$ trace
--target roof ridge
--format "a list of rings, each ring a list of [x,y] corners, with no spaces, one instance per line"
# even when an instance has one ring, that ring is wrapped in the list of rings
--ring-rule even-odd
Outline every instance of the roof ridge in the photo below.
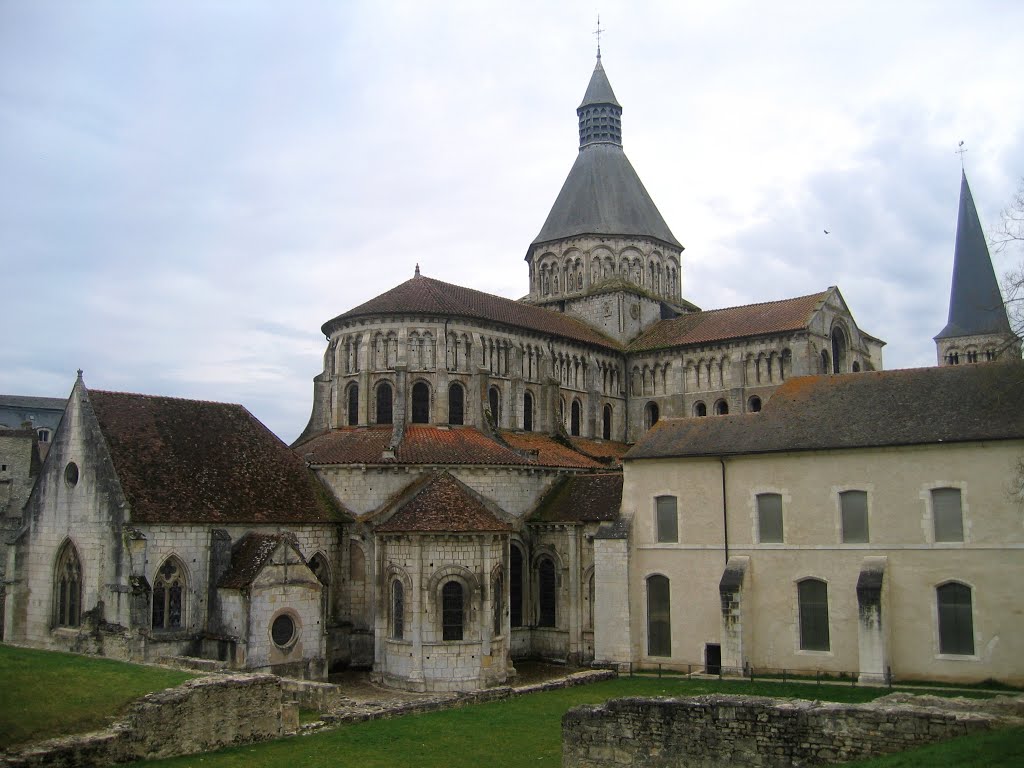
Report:
[[[829,293],[834,286],[831,286],[819,292],[773,300],[750,303],[712,309],[705,309],[688,315],[698,314],[708,314],[733,310],[772,305],[797,301],[810,298],[823,296]],[[682,315],[679,317],[685,317],[686,315]]]
[[[213,405],[236,407],[248,410],[245,406],[240,403],[228,402],[170,395],[149,394],[112,390],[106,390],[87,388],[90,395],[98,394],[103,395],[116,395],[155,400],[159,399],[185,402],[202,403]]]

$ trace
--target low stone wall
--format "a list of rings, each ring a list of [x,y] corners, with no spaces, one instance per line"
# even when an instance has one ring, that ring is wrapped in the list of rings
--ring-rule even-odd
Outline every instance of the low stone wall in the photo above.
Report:
[[[233,745],[278,738],[297,727],[297,710],[284,705],[280,678],[271,675],[241,674],[191,680],[177,687],[146,695],[133,704],[125,717],[103,732],[75,735],[38,743],[0,757],[0,766],[8,768],[88,768],[138,760],[160,758],[214,750]]]
[[[562,721],[563,768],[683,766],[687,768],[730,768],[734,766],[783,767],[833,764],[891,753],[992,728],[1021,714],[1024,704],[1021,699],[1009,700],[1017,705],[995,705],[982,712],[983,702],[948,705],[936,697],[925,697],[923,702],[906,703],[914,697],[883,698],[869,704],[853,705],[732,695],[710,695],[679,699],[631,698],[610,701],[603,705],[578,707],[567,712]]]

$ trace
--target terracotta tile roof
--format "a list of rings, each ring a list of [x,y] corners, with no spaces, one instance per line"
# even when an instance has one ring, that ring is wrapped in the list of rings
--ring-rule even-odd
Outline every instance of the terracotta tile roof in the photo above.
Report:
[[[232,547],[231,564],[218,583],[219,588],[241,589],[252,584],[267,560],[283,541],[292,547],[298,557],[302,558],[301,554],[288,537],[282,534],[247,533]]]
[[[517,450],[526,452],[531,458],[529,463],[540,466],[577,469],[602,469],[606,464],[579,452],[548,435],[540,433],[501,431],[500,436],[508,445]]]
[[[621,345],[583,322],[565,314],[418,275],[374,298],[330,320],[321,327],[324,334],[329,336],[334,329],[348,320],[366,316],[386,314],[407,314],[430,315],[447,318],[463,318],[485,320],[513,328],[527,329],[609,349],[621,350]]]
[[[633,353],[671,347],[725,341],[731,339],[796,331],[806,327],[814,310],[830,295],[828,291],[784,300],[690,313],[656,323],[628,345],[627,351]]]
[[[393,427],[343,428],[315,437],[295,448],[296,452],[313,464],[434,464],[447,465],[478,464],[505,465],[529,465],[529,461],[472,427],[457,427],[445,428],[423,425],[408,425],[405,430],[402,441],[395,452],[394,458],[383,458],[392,438]]]
[[[427,482],[423,483],[411,498],[403,502],[390,518],[375,528],[378,533],[400,532],[507,532],[512,530],[511,525],[501,519],[488,508],[477,494],[446,471],[434,474]]]
[[[609,522],[618,518],[622,497],[623,477],[620,472],[569,476],[555,483],[551,490],[546,494],[530,517],[529,522]]]
[[[90,390],[88,396],[124,492],[131,507],[131,519],[136,522],[231,523],[242,522],[288,523],[340,521],[351,519],[299,457],[242,406],[165,397]]]
[[[625,459],[718,455],[912,445],[1024,438],[1024,363],[998,363],[792,378],[780,386],[759,413],[659,421],[629,453]]]
[[[620,466],[622,459],[630,448],[630,444],[619,442],[577,437],[570,437],[569,441],[576,449],[590,456],[606,460],[614,466]]]

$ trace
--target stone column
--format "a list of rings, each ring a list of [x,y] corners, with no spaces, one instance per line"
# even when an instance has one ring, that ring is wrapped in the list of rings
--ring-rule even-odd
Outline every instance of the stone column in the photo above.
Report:
[[[579,538],[581,534],[581,526],[566,526],[566,531],[568,542],[569,592],[568,654],[567,661],[572,665],[578,664],[583,651],[582,620],[581,563]]]
[[[418,567],[412,568],[411,573],[412,594],[410,595],[412,620],[412,667],[409,678],[411,686],[416,690],[425,690],[423,666],[423,629],[425,618],[425,605],[429,597],[424,590],[429,589],[424,581],[424,570],[425,566],[422,537],[416,536],[411,540],[415,542],[418,563]]]
[[[887,558],[883,556],[865,557],[862,564],[857,584],[859,672],[858,683],[885,683],[889,664],[887,637],[883,623],[882,593]]]

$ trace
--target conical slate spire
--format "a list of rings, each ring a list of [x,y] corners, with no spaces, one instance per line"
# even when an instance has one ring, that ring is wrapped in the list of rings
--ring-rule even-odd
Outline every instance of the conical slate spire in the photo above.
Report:
[[[577,109],[579,123],[580,149],[592,143],[610,143],[622,146],[621,125],[622,108],[617,101],[599,56],[582,102]]]
[[[947,325],[934,339],[938,339],[995,334],[1011,334],[1011,329],[978,214],[965,173],[962,173],[958,218],[955,244],[953,272]]]

